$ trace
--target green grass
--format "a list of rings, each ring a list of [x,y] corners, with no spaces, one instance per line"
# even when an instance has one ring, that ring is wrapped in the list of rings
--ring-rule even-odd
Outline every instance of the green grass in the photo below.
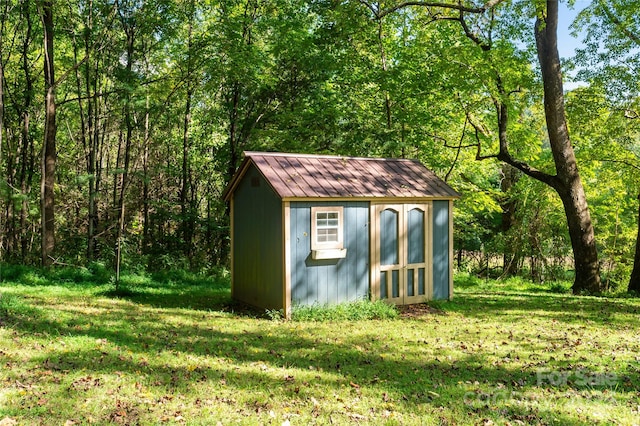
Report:
[[[398,311],[395,306],[390,305],[381,301],[372,302],[368,300],[359,300],[359,301],[332,306],[296,306],[292,311],[292,320],[300,322],[317,321],[350,321],[373,320],[394,319],[398,317]]]
[[[543,286],[487,281],[461,276],[454,300],[402,311],[396,318],[365,320],[333,314],[324,319],[317,313],[291,321],[277,321],[240,309],[229,300],[228,276],[214,278],[180,273],[124,276],[123,290],[116,294],[103,272],[82,271],[46,274],[27,269],[3,275],[0,292],[0,422],[8,418],[20,424],[260,424],[427,424],[481,424],[638,425],[640,416],[640,299],[577,297]],[[344,308],[361,314],[370,307]]]

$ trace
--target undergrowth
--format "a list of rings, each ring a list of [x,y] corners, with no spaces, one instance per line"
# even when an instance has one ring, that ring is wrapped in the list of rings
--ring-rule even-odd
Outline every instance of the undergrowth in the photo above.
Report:
[[[301,322],[308,321],[346,321],[369,320],[381,320],[397,318],[399,314],[396,307],[382,301],[371,301],[364,299],[358,301],[336,305],[328,306],[324,305],[302,306],[295,306],[292,310],[292,320]]]

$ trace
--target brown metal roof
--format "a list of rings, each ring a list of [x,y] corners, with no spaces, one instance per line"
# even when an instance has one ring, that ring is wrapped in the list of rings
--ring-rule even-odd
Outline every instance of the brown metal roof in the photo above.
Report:
[[[245,152],[245,159],[225,192],[225,198],[229,197],[251,163],[255,165],[276,192],[282,198],[419,198],[458,198],[459,194],[417,160],[401,159],[364,158],[318,155],[256,152]]]

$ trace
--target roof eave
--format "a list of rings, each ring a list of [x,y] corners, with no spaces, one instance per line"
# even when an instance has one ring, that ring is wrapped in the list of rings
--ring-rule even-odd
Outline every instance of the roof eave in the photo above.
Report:
[[[229,183],[223,193],[223,200],[227,202],[230,201],[232,195],[244,175],[248,169],[250,163],[252,162],[250,156],[245,156],[241,164]]]
[[[282,197],[282,201],[297,201],[301,202],[308,201],[359,201],[382,202],[392,201],[399,202],[422,201],[432,201],[457,200],[462,197],[458,195],[456,196],[410,196],[406,197],[390,196],[386,197],[360,196],[334,196],[316,197],[294,196],[288,196]]]

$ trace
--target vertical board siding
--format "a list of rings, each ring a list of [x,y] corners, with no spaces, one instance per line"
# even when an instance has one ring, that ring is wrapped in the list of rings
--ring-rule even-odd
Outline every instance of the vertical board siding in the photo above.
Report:
[[[283,255],[282,202],[256,168],[252,166],[234,191],[233,228],[233,297],[239,300],[257,307],[281,310],[284,298],[283,289],[284,273],[283,268],[284,260]]]
[[[445,299],[449,298],[449,275],[450,271],[449,244],[449,201],[433,201],[433,299]]]
[[[291,293],[292,305],[328,305],[358,300],[368,296],[369,286],[369,202],[295,202],[291,201],[290,208],[291,243],[290,247],[291,265]],[[311,259],[311,206],[342,206],[344,213],[344,246],[347,250],[346,257],[342,259],[316,260]]]

